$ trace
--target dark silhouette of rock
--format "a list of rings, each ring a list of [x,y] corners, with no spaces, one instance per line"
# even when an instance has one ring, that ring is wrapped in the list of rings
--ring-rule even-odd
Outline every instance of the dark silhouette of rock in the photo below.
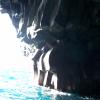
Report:
[[[13,2],[13,0],[4,1],[6,0],[1,0],[1,4],[3,8],[7,10],[11,17],[12,13],[11,10],[18,13],[19,14],[21,14],[20,18],[23,18],[24,21],[21,29],[19,37],[24,37],[24,39],[23,40],[29,44],[33,43],[40,49],[47,43],[53,47],[53,50],[50,56],[50,60],[51,70],[55,69],[56,74],[57,72],[58,78],[58,89],[64,91],[74,92],[79,93],[85,95],[100,95],[98,91],[99,91],[100,84],[100,67],[99,69],[100,61],[100,31],[100,1],[98,0],[15,0],[18,2]],[[34,28],[33,33],[29,35],[25,34],[27,33],[27,27],[30,27],[28,26],[33,26]],[[34,32],[35,31],[37,35],[35,38],[31,38],[31,36]]]

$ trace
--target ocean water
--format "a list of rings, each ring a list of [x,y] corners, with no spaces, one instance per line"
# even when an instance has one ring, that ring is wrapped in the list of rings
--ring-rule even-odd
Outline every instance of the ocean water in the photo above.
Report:
[[[73,94],[71,94],[59,92],[55,90],[44,87],[38,86],[33,86],[33,83],[30,77],[31,74],[32,76],[32,72],[21,71],[13,70],[15,69],[11,70],[12,69],[8,70],[4,70],[0,71],[0,100],[95,100],[91,98],[91,99],[84,97],[86,98],[83,98],[79,96],[77,96]]]

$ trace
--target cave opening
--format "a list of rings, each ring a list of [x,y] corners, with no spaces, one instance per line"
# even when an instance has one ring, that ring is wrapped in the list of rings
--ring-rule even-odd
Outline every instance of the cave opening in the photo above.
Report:
[[[19,73],[19,77],[20,76],[20,72],[24,71],[27,75],[28,73],[28,77],[25,78],[30,79],[30,81],[31,83],[29,84],[33,84],[33,64],[32,60],[28,57],[25,56],[26,52],[24,55],[24,50],[25,46],[26,46],[28,45],[23,42],[21,42],[21,40],[17,38],[17,32],[8,13],[4,13],[0,12],[0,73],[3,73],[0,75],[1,80],[3,77],[2,74],[8,75],[6,76],[10,77],[10,74],[13,73],[13,75],[11,77],[15,77],[14,71],[15,73]],[[14,85],[13,82],[10,84],[9,85],[9,81],[8,79],[8,83],[5,85],[8,86],[12,87]],[[0,82],[0,86],[1,86],[5,83],[2,83],[2,79]],[[21,83],[20,77],[19,80]]]
[[[17,31],[18,32],[13,24],[13,23],[8,13],[2,13],[1,11],[0,16],[0,22],[1,32],[0,47],[1,45],[0,58],[1,62],[0,63],[0,70],[3,72],[8,71],[6,70],[13,71],[23,71],[27,73],[31,73],[29,77],[31,80],[32,84],[37,85],[41,85],[46,86],[47,82],[48,74],[49,70],[50,72],[49,57],[52,50],[51,48],[50,50],[45,47],[44,47],[40,50],[33,44],[31,45],[27,43],[21,39],[17,37],[18,35]],[[54,75],[52,74],[50,82],[49,81],[49,85],[51,81],[52,86],[53,84],[54,86],[54,88],[57,89],[57,76],[55,73]],[[43,53],[40,58],[35,58],[36,54],[38,54],[39,50],[42,54]],[[47,72],[44,71],[42,67],[43,67],[42,65],[43,61],[41,60],[44,60],[46,68],[45,68]],[[34,67],[35,65],[36,62],[37,64],[36,68]],[[42,58],[42,55],[46,57]],[[40,73],[42,72],[43,74]],[[42,80],[41,78],[42,76]],[[45,50],[46,49],[48,50]]]

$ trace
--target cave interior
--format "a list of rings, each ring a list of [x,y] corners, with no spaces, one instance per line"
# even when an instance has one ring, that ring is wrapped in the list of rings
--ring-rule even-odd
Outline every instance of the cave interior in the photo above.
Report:
[[[100,50],[100,1],[98,0],[0,0],[0,12],[4,13],[8,13],[12,20],[13,24],[15,27],[17,31],[17,37],[23,39],[21,40],[30,45],[33,44],[40,50],[45,46],[47,46],[45,51],[46,51],[50,48],[54,48],[50,56],[50,61],[51,71],[53,71],[57,73],[58,77],[59,90],[72,92],[89,95],[99,95],[100,83]]]

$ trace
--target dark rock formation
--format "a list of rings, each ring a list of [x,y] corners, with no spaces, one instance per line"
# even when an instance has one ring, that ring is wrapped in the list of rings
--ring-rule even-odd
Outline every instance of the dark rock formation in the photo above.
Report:
[[[75,91],[74,92],[86,95],[100,95],[98,91],[99,91],[100,85],[100,67],[99,69],[100,63],[100,28],[99,30],[100,24],[100,1],[98,0],[6,0],[1,0],[1,4],[3,8],[7,10],[11,17],[12,15],[11,9],[12,10],[19,15],[21,16],[19,17],[24,19],[24,22],[21,30],[20,31],[20,36],[26,37],[23,39],[28,43],[35,43],[36,47],[40,49],[47,43],[53,47],[54,48],[50,56],[50,61],[51,69],[55,69],[56,74],[57,73],[59,81],[58,82],[58,87],[60,90],[73,92],[71,90]],[[32,26],[36,25],[33,31],[35,31],[39,29],[41,29],[42,30],[36,32],[37,36],[35,38],[31,38],[27,37],[26,31],[28,26]],[[13,20],[14,24],[16,21]]]

